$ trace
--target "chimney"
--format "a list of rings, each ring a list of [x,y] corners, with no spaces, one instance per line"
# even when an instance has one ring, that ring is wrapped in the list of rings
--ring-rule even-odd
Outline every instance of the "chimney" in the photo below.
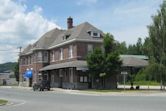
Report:
[[[67,25],[68,29],[74,28],[73,27],[73,20],[70,16],[68,19],[67,17]]]

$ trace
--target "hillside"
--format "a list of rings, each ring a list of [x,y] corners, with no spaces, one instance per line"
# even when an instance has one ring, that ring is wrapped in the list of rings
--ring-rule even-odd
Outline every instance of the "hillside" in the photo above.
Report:
[[[13,71],[15,67],[16,63],[17,62],[7,62],[9,63],[0,64],[0,72],[8,71],[12,70]]]

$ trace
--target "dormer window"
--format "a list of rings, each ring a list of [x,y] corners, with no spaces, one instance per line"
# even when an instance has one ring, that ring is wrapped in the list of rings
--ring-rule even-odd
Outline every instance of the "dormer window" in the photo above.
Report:
[[[98,33],[94,32],[93,31],[93,36],[98,36]]]
[[[70,34],[66,35],[63,37],[63,40],[67,40],[70,36]]]
[[[99,38],[100,37],[100,33],[95,31],[88,31],[88,34],[93,37],[98,37]]]

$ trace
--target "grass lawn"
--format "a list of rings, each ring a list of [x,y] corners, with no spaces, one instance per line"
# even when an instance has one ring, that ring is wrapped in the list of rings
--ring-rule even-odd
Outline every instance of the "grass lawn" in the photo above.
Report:
[[[0,105],[4,105],[8,103],[7,102],[9,101],[5,100],[0,99]]]

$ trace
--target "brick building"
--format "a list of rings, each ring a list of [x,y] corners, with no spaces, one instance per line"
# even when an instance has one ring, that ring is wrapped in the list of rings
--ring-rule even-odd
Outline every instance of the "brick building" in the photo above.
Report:
[[[50,80],[52,88],[53,87],[69,88],[80,89],[84,89],[89,87],[89,78],[87,73],[86,73],[88,69],[87,67],[86,58],[87,54],[93,50],[94,48],[98,47],[102,48],[103,36],[103,32],[92,25],[90,23],[86,22],[76,26],[73,26],[73,20],[70,16],[67,20],[67,30],[63,30],[59,29],[56,28],[46,33],[35,43],[26,47],[20,55],[20,75],[19,77],[20,81],[20,85],[26,86],[30,86],[34,83],[38,82],[39,78]],[[24,75],[27,70],[31,70],[33,74],[31,78],[24,78]]]

